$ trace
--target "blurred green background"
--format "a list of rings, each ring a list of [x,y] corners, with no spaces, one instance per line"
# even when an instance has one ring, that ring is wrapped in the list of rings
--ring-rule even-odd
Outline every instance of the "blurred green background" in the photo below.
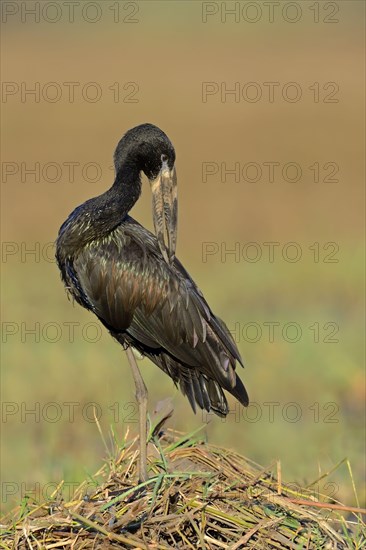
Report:
[[[168,426],[187,432],[209,420],[204,432],[210,442],[233,448],[265,466],[280,459],[283,479],[301,485],[312,482],[347,457],[350,461],[359,496],[364,503],[364,422],[365,418],[363,281],[364,173],[364,39],[362,2],[295,2],[297,12],[281,1],[271,20],[264,2],[249,9],[242,1],[236,19],[223,11],[225,4],[193,2],[112,2],[76,3],[73,23],[64,3],[22,3],[43,6],[38,18],[24,12],[20,2],[4,2],[2,50],[3,84],[2,109],[2,397],[2,508],[9,509],[26,492],[40,492],[52,481],[78,482],[97,469],[106,453],[93,418],[91,402],[96,404],[104,434],[112,427],[121,441],[128,426],[135,433],[137,416],[130,373],[124,353],[86,311],[68,301],[50,248],[61,223],[75,206],[105,190],[113,182],[112,156],[116,143],[127,129],[145,121],[155,123],[167,133],[176,147],[179,190],[178,255],[203,292],[215,313],[223,318],[234,333],[247,368],[239,371],[254,404],[246,412],[232,401],[233,413],[224,421],[192,413],[188,403],[168,378],[146,359],[141,366],[150,394],[150,411],[160,399],[173,395],[175,412]],[[314,487],[350,505],[357,504],[348,470],[344,463],[331,476],[332,487],[322,481]],[[148,186],[131,214],[147,227],[152,228],[150,194]],[[259,181],[246,181],[244,176],[223,175],[237,163],[242,170],[263,170]],[[286,181],[281,170],[289,162],[299,165],[303,174],[298,182]],[[292,241],[302,256],[296,263],[284,259],[283,253],[293,257]],[[268,162],[278,163],[272,183],[268,176]],[[273,102],[268,99],[268,82],[275,82]],[[237,86],[240,96],[220,94]],[[273,262],[266,243],[275,243]],[[301,99],[291,102],[293,92],[301,90]],[[213,95],[202,96],[208,81]],[[269,323],[275,323],[273,338],[269,337]],[[255,262],[250,260],[258,250],[263,255]],[[208,164],[215,174],[205,177]],[[263,96],[252,102],[255,90]],[[74,101],[68,95],[73,85]],[[33,87],[35,95],[25,93]]]

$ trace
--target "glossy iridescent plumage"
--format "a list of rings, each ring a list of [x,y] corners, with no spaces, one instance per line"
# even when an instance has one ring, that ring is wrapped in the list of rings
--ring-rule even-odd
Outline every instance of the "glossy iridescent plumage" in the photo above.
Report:
[[[161,241],[127,214],[141,194],[140,171],[144,172],[150,180],[155,180],[163,163],[167,171],[174,170],[175,155],[174,148],[165,134],[154,125],[144,124],[129,131],[118,144],[115,154],[116,179],[110,190],[78,207],[61,227],[57,241],[56,257],[66,288],[79,304],[93,312],[113,335],[124,347],[132,346],[150,359],[172,378],[189,400],[195,411],[197,407],[225,416],[228,412],[228,405],[223,390],[227,390],[245,406],[249,403],[247,393],[235,370],[236,362],[242,363],[239,352],[225,324],[212,313],[202,294],[178,260],[174,256],[175,242],[166,253]],[[176,203],[171,211],[176,213]],[[167,217],[168,227],[171,220]]]

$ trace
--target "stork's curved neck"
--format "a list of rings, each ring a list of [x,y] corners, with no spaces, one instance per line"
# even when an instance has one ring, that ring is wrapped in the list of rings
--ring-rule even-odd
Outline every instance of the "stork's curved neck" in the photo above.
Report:
[[[105,194],[105,199],[112,212],[116,212],[119,217],[125,217],[137,201],[141,193],[141,184],[140,169],[136,163],[126,160],[119,168],[116,174],[114,182],[112,186]]]
[[[76,251],[92,241],[102,239],[113,231],[117,226],[121,224],[138,199],[141,193],[141,181],[139,168],[131,163],[123,163],[119,168],[112,187],[102,194],[98,196],[88,200],[74,210],[61,227],[58,238],[58,245],[62,245],[66,255],[73,255]]]
[[[98,235],[101,235],[111,230],[123,220],[137,201],[141,193],[141,185],[140,170],[134,162],[126,162],[120,165],[112,187],[102,194],[85,202],[84,205],[84,214],[88,214],[90,218],[90,229]]]

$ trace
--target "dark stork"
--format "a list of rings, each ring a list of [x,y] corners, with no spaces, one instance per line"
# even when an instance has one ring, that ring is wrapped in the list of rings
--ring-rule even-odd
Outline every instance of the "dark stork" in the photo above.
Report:
[[[173,379],[187,397],[194,411],[197,405],[202,409],[224,416],[228,414],[228,405],[223,390],[229,391],[243,406],[248,406],[248,395],[242,382],[235,372],[236,362],[242,363],[238,349],[224,322],[213,314],[202,294],[175,255],[177,219],[177,188],[175,168],[175,149],[165,133],[152,124],[143,124],[128,131],[119,142],[114,154],[115,178],[112,187],[102,194],[85,202],[74,210],[60,228],[56,246],[56,258],[66,289],[79,304],[94,313],[111,334],[126,350],[134,379],[140,418],[140,481],[147,480],[146,454],[147,436],[147,391],[132,351],[132,347],[148,358]],[[141,170],[151,183],[155,236],[127,214],[141,195]]]

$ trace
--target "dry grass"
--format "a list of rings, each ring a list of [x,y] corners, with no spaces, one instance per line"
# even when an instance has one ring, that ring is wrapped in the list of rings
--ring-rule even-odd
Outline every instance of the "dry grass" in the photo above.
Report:
[[[272,468],[263,468],[234,452],[207,444],[192,434],[184,435],[169,431],[153,434],[149,447],[150,480],[144,484],[136,485],[138,460],[137,439],[129,440],[127,435],[122,449],[117,447],[103,466],[92,478],[79,486],[69,502],[62,497],[62,482],[48,502],[37,503],[27,499],[5,519],[0,547],[10,549],[49,549],[53,548],[90,549],[134,548],[149,549],[239,549],[243,548],[272,549],[359,549],[365,547],[366,533],[361,517],[362,510],[344,507],[336,503],[329,503],[325,496],[314,497],[308,489],[300,490],[281,482],[281,471],[277,463],[275,476]]]

